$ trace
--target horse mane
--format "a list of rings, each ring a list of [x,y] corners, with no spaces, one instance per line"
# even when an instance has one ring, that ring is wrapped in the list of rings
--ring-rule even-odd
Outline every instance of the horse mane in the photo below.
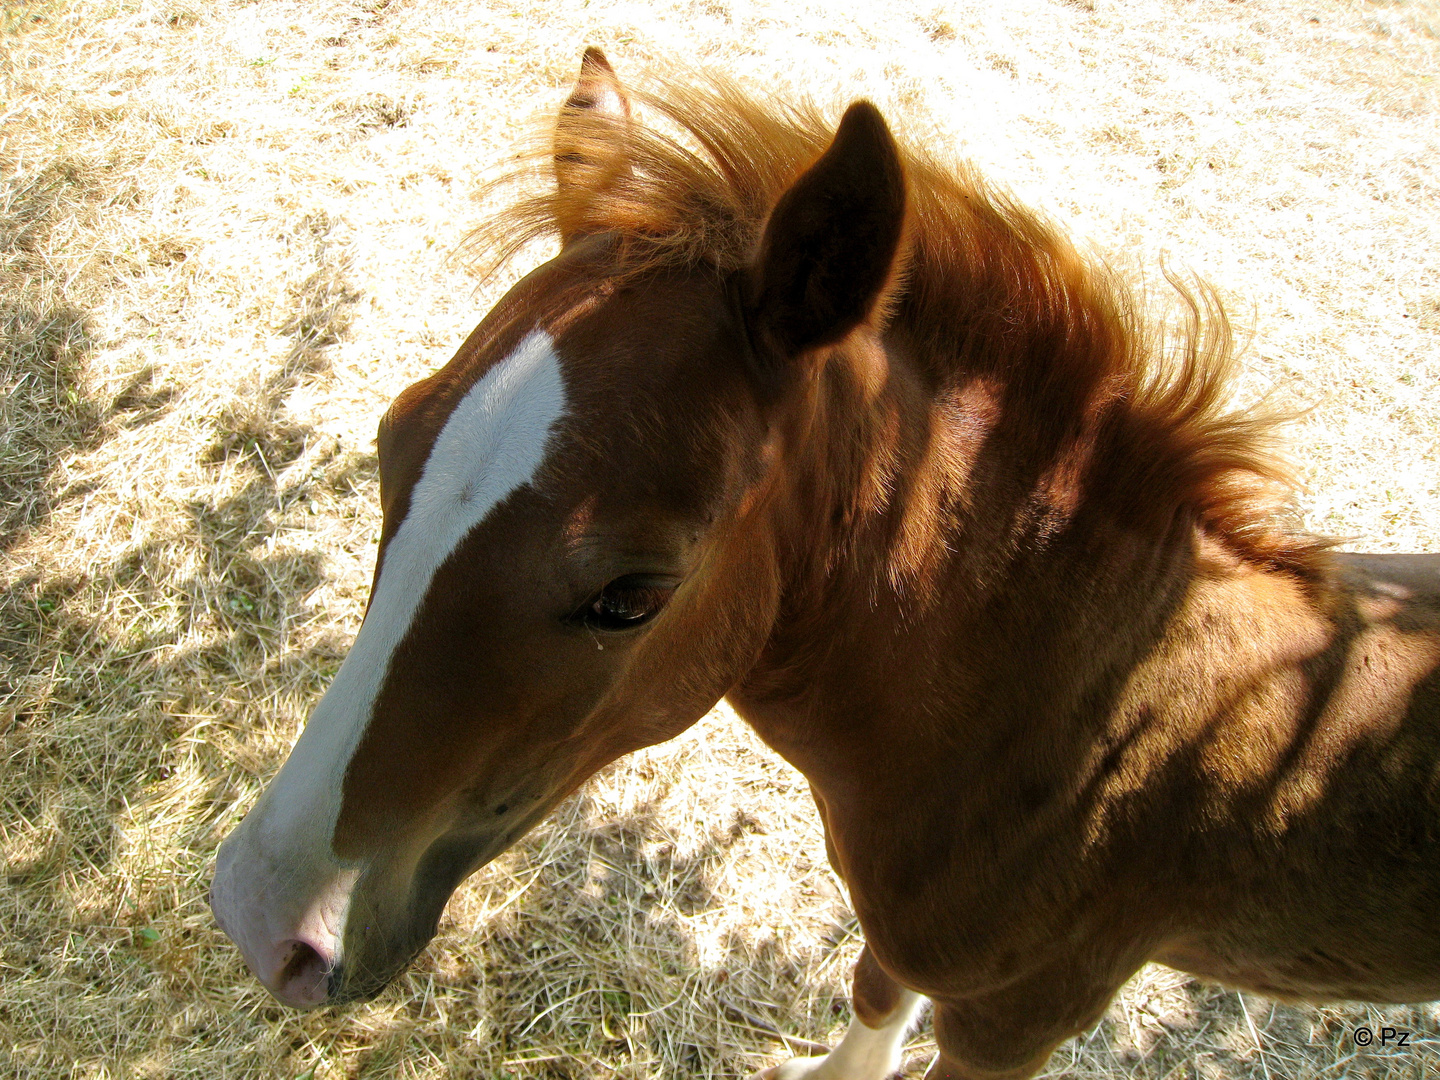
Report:
[[[1203,283],[1164,273],[1178,305],[1179,320],[1156,319],[1119,276],[1099,260],[1083,257],[1058,228],[985,183],[967,163],[942,160],[897,138],[906,169],[910,220],[903,272],[882,316],[904,335],[936,381],[980,376],[1006,388],[1007,400],[1036,413],[1050,452],[1063,441],[1085,444],[1091,467],[1086,497],[1108,489],[1144,505],[1127,510],[1169,520],[1184,510],[1242,559],[1316,581],[1324,575],[1331,541],[1306,534],[1293,524],[1295,478],[1280,449],[1279,427],[1295,415],[1265,403],[1242,411],[1230,405],[1238,365],[1229,321],[1215,292]],[[568,110],[564,122],[485,189],[490,196],[519,184],[530,189],[474,232],[467,242],[487,278],[536,240],[603,232],[617,238],[617,277],[706,263],[725,273],[749,265],[775,201],[832,141],[835,123],[811,103],[761,102],[722,76],[688,74],[629,91],[639,113],[661,123],[620,122],[589,110]],[[556,154],[583,169],[582,182],[561,188],[552,179]]]

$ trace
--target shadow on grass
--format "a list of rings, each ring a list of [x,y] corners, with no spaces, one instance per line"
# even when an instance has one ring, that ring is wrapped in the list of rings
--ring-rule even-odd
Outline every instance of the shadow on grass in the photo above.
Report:
[[[1414,1080],[1440,1074],[1440,1053],[1436,1046],[1434,1009],[1425,1005],[1377,1007],[1353,1002],[1320,1007],[1289,1005],[1171,973],[1156,994],[1145,974],[1123,994],[1096,1029],[1059,1048],[1042,1076],[1088,1078],[1124,1077],[1128,1080],[1162,1080],[1183,1077],[1199,1080],[1318,1080],[1322,1077],[1353,1076],[1374,1080]],[[1403,1048],[1394,1036],[1382,1047],[1379,1034],[1387,1028],[1410,1033]],[[1377,1042],[1367,1045],[1357,1044],[1357,1033],[1363,1042],[1373,1030]]]
[[[172,537],[137,544],[110,563],[78,574],[22,578],[0,590],[0,667],[10,673],[9,701],[0,700],[0,835],[6,854],[0,912],[0,1075],[55,1076],[82,1065],[118,1076],[170,1075],[171,1050],[203,1037],[203,1025],[234,1026],[225,1008],[205,1007],[174,1031],[169,1016],[192,1012],[208,991],[196,979],[208,953],[227,946],[210,924],[205,899],[210,859],[227,815],[253,795],[252,776],[273,772],[293,724],[338,668],[343,644],[324,634],[301,649],[291,641],[295,624],[309,615],[305,599],[326,577],[320,553],[268,550],[286,516],[275,508],[303,498],[304,482],[282,489],[257,462],[245,484],[224,500],[192,503],[178,545]],[[210,1055],[193,1075],[245,1075],[222,1055]]]
[[[296,627],[311,617],[308,596],[327,579],[324,554],[274,543],[307,524],[311,497],[347,497],[373,479],[373,459],[342,455],[285,410],[289,393],[324,367],[318,350],[331,339],[313,316],[295,325],[296,346],[278,371],[257,382],[258,392],[208,420],[216,436],[208,456],[218,481],[177,502],[170,520],[141,522],[141,540],[83,563],[69,538],[56,538],[69,557],[50,562],[42,545],[63,501],[87,494],[66,480],[65,460],[95,450],[120,429],[163,416],[174,394],[143,369],[109,403],[86,398],[81,370],[88,338],[82,310],[38,305],[2,307],[6,426],[0,426],[0,478],[0,558],[28,536],[24,558],[13,560],[0,584],[0,838],[5,856],[0,906],[0,1076],[67,1076],[77,1069],[117,1076],[170,1075],[176,1049],[236,1025],[197,973],[221,944],[204,905],[210,858],[226,817],[253,794],[252,777],[272,773],[296,722],[338,668],[344,645],[332,632],[308,632],[297,646]],[[253,1075],[254,1054],[230,1048],[201,1056],[191,1076]],[[311,470],[289,469],[303,457]]]
[[[27,529],[48,517],[53,497],[49,480],[57,463],[65,454],[91,447],[98,441],[102,414],[95,404],[82,396],[78,369],[87,346],[89,317],[84,310],[63,301],[48,302],[38,297],[34,302],[0,302],[0,552],[9,548]]]
[[[714,821],[698,836],[665,805],[671,791],[696,781],[682,771],[668,777],[654,796],[618,810],[588,786],[460,893],[435,942],[369,1011],[367,1043],[346,1060],[346,1075],[380,1077],[439,1052],[449,1064],[465,1061],[464,1075],[492,1077],[743,1076],[748,1056],[781,1046],[780,1035],[823,1037],[848,1006],[827,992],[796,1015],[787,1005],[814,995],[809,981],[816,963],[850,940],[850,916],[835,892],[830,932],[820,945],[800,949],[764,927],[714,931],[711,925],[730,901],[723,884],[757,819],[742,811]],[[464,1012],[447,1025],[437,1022],[436,1000]],[[475,895],[486,899],[484,918],[472,913]]]
[[[94,446],[101,439],[105,409],[86,396],[80,369],[91,344],[91,308],[104,287],[97,275],[73,268],[76,261],[55,250],[54,234],[61,223],[92,219],[110,196],[102,170],[93,163],[60,150],[37,166],[21,159],[23,152],[0,149],[0,554],[48,515],[55,497],[51,474],[65,455]]]

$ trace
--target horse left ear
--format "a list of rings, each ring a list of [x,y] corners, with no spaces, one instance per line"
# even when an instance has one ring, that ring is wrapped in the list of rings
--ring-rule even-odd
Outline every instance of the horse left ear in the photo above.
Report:
[[[554,139],[554,167],[559,196],[557,214],[563,244],[584,233],[589,201],[629,173],[626,149],[631,120],[630,98],[602,51],[592,46],[585,49],[577,82],[557,117]]]
[[[906,184],[899,150],[878,108],[863,99],[847,108],[829,148],[786,192],[772,210],[755,260],[749,271],[747,313],[755,342],[767,361],[784,361],[806,351],[836,343],[873,315],[891,284],[905,228]]]

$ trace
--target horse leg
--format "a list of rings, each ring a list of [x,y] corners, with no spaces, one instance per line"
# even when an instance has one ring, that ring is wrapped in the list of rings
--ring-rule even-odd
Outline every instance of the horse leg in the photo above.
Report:
[[[1014,1067],[995,1069],[957,1059],[947,1049],[947,1041],[941,1035],[942,1028],[956,1026],[953,1018],[947,1023],[941,1016],[949,1016],[944,1006],[936,1006],[934,1017],[936,1040],[939,1050],[925,1074],[924,1080],[1028,1080],[1043,1068],[1059,1041],[1047,1046],[1027,1061]]]
[[[1126,976],[1115,978],[1075,970],[1068,964],[995,994],[934,1003],[933,1027],[939,1052],[926,1074],[926,1080],[1027,1080],[1043,1068],[1054,1050],[1065,1040],[1087,1030],[1098,1021]]]
[[[754,1080],[883,1080],[898,1071],[902,1063],[902,1051],[907,1031],[924,1001],[923,997],[898,985],[878,966],[867,946],[862,952],[855,969],[852,987],[854,1018],[840,1044],[827,1055],[794,1059],[760,1073]]]

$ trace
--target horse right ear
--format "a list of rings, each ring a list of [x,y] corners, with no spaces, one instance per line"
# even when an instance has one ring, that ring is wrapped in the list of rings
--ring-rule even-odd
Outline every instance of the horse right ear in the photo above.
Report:
[[[558,195],[556,215],[563,244],[584,233],[590,201],[629,173],[626,148],[631,122],[630,98],[601,50],[592,46],[585,49],[577,82],[557,117],[554,139],[554,164]]]
[[[770,214],[756,257],[748,273],[747,317],[762,363],[783,363],[804,352],[838,342],[877,312],[892,284],[905,229],[907,195],[903,165],[895,142],[878,108],[865,100],[847,108],[829,148],[781,197]]]

